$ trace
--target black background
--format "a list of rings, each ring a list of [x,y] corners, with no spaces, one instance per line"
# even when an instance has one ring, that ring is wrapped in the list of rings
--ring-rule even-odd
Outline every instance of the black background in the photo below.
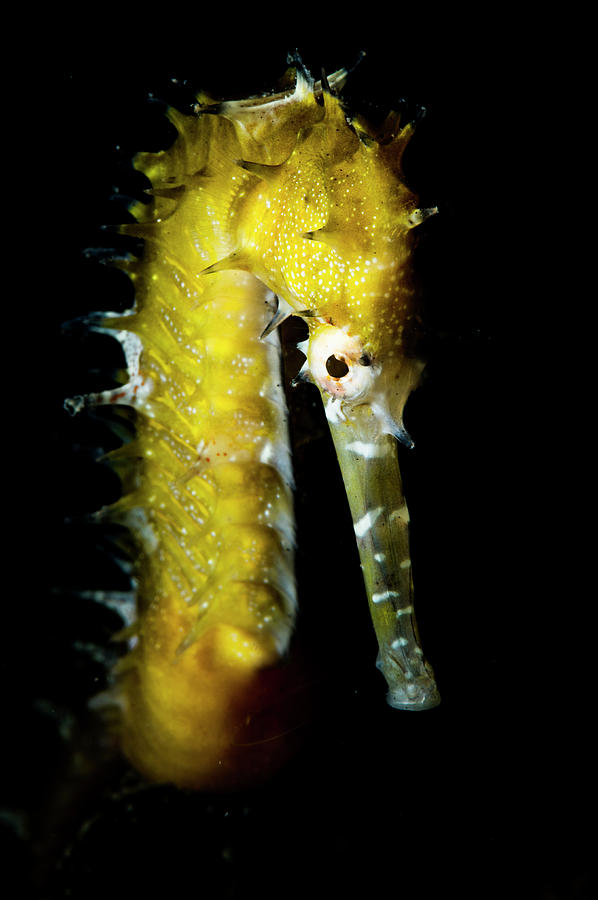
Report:
[[[5,178],[15,182],[24,220],[14,253],[19,272],[18,321],[5,335],[19,444],[12,446],[10,468],[23,474],[7,480],[18,590],[9,608],[3,682],[7,694],[3,814],[9,856],[31,896],[90,898],[145,890],[210,897],[339,895],[360,890],[414,896],[581,898],[589,896],[591,862],[584,816],[589,789],[582,703],[586,666],[576,650],[579,618],[571,623],[559,573],[568,560],[557,535],[540,541],[535,479],[545,482],[559,512],[558,457],[528,441],[542,420],[536,387],[540,364],[537,291],[532,288],[531,170],[535,168],[530,135],[539,124],[536,102],[553,70],[533,50],[516,17],[403,19],[373,9],[367,21],[346,12],[329,28],[322,10],[312,10],[307,28],[259,21],[266,11],[225,9],[210,23],[201,9],[167,12],[129,25],[109,10],[51,24],[35,66],[19,75],[21,122]],[[111,196],[135,189],[127,162],[137,150],[166,147],[170,133],[153,98],[184,106],[195,88],[233,97],[269,90],[286,69],[286,52],[297,47],[313,74],[353,64],[362,49],[367,55],[349,82],[355,104],[428,108],[405,158],[406,175],[425,206],[438,205],[441,214],[424,225],[416,258],[425,313],[426,378],[407,406],[406,424],[417,445],[411,454],[399,449],[410,509],[418,619],[427,656],[434,665],[443,699],[439,708],[416,716],[386,707],[348,513],[315,390],[301,386],[291,396],[298,441],[296,456],[300,629],[317,663],[319,704],[293,763],[269,784],[250,792],[212,796],[144,786],[126,769],[82,781],[79,793],[66,790],[65,762],[85,729],[85,700],[104,683],[104,667],[81,645],[104,645],[119,621],[60,589],[118,581],[118,573],[78,517],[114,496],[115,482],[93,462],[92,448],[109,442],[102,424],[71,419],[62,411],[62,397],[105,386],[106,343],[61,331],[61,323],[89,310],[127,305],[127,289],[83,251],[113,240],[99,226],[122,220],[122,207]],[[27,887],[32,852],[44,886]]]

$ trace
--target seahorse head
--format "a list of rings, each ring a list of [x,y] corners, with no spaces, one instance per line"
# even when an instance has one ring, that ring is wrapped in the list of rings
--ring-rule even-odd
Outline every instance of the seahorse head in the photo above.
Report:
[[[402,423],[403,406],[422,369],[410,350],[414,310],[414,291],[410,279],[411,230],[435,210],[418,210],[416,198],[404,181],[401,166],[402,154],[413,132],[412,122],[400,127],[398,114],[392,113],[375,129],[359,117],[350,116],[335,91],[344,83],[346,71],[336,72],[324,85],[298,69],[293,92],[252,101],[228,102],[217,107],[218,113],[232,123],[240,154],[237,177],[246,179],[242,199],[237,195],[230,257],[217,264],[248,268],[266,282],[290,311],[307,316],[309,341],[301,347],[308,357],[300,375],[315,382],[323,392],[329,417],[336,418],[357,405],[369,404],[378,433],[388,433],[408,442]]]

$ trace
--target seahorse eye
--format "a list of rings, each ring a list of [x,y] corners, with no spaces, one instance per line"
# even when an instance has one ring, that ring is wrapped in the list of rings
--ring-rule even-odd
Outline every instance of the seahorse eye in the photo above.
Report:
[[[343,378],[349,371],[349,367],[344,359],[333,354],[329,356],[326,362],[326,368],[329,375],[335,378]]]
[[[363,402],[370,392],[380,370],[374,365],[363,365],[364,352],[360,339],[351,335],[344,329],[328,324],[312,327],[307,350],[307,366],[312,378],[322,390],[335,397],[351,403]]]

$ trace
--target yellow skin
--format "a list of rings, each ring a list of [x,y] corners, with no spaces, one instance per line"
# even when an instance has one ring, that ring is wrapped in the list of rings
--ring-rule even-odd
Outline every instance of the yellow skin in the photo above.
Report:
[[[248,782],[279,764],[285,750],[273,738],[292,726],[281,712],[290,668],[277,665],[287,651],[294,620],[292,485],[276,333],[260,338],[281,302],[276,321],[292,311],[306,316],[310,333],[302,375],[318,384],[325,402],[351,505],[367,590],[393,706],[423,709],[438,702],[431,671],[421,657],[412,609],[406,522],[392,434],[404,439],[401,410],[421,368],[406,352],[413,297],[409,279],[410,229],[425,217],[401,179],[400,158],[412,131],[391,116],[377,133],[348,118],[338,97],[298,72],[293,89],[271,97],[219,104],[201,97],[196,118],[168,112],[180,135],[170,151],[139,155],[135,164],[152,182],[152,203],[132,208],[139,224],[122,227],[124,232],[145,238],[144,260],[126,265],[136,287],[136,308],[130,315],[105,319],[125,348],[130,379],[121,389],[85,399],[88,403],[127,403],[139,410],[136,440],[113,455],[128,490],[110,514],[131,527],[139,541],[137,622],[126,632],[131,648],[120,666],[111,698],[117,708],[116,725],[122,750],[147,778],[198,788],[230,787]],[[345,71],[330,77],[332,90],[343,85]]]

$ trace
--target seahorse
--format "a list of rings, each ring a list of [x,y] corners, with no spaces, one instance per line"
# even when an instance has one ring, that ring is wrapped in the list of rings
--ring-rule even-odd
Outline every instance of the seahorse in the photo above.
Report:
[[[393,111],[377,126],[348,112],[341,96],[347,69],[315,80],[296,57],[282,89],[269,95],[222,102],[200,93],[192,116],[169,107],[167,115],[179,133],[170,150],[138,154],[133,165],[151,181],[150,202],[130,206],[136,222],[121,226],[121,233],[144,239],[143,257],[118,261],[135,285],[135,307],[123,315],[107,313],[92,327],[111,333],[122,345],[128,376],[119,388],[66,401],[71,412],[96,404],[128,405],[137,411],[137,437],[110,454],[110,462],[123,479],[123,496],[102,514],[130,527],[140,548],[134,575],[138,612],[124,633],[129,649],[114,671],[114,684],[102,700],[123,753],[146,779],[201,789],[248,782],[273,762],[276,752],[268,709],[279,704],[297,604],[294,574],[293,476],[276,326],[292,315],[304,318],[309,336],[299,346],[306,359],[296,379],[311,381],[320,391],[348,496],[370,610],[379,645],[378,665],[388,684],[388,704],[399,709],[427,709],[440,702],[433,672],[421,651],[414,611],[407,514],[397,459],[396,440],[412,444],[403,424],[403,407],[423,368],[411,347],[416,295],[410,279],[413,229],[437,209],[421,209],[403,177],[400,159],[415,127]]]

